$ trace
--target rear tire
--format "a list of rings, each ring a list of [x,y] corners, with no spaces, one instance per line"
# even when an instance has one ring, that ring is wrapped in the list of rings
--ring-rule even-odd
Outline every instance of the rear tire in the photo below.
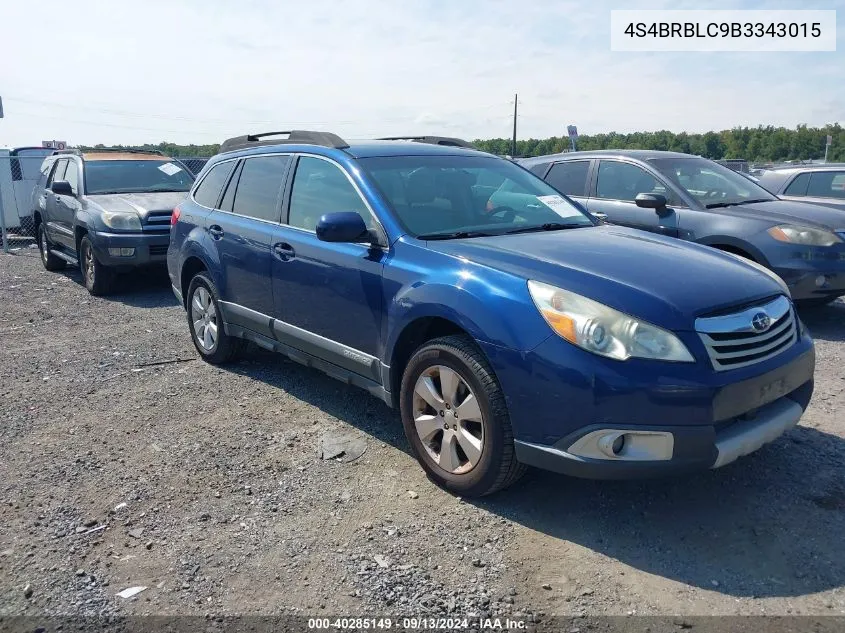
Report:
[[[403,425],[414,455],[428,475],[435,483],[458,495],[470,497],[487,495],[510,486],[524,474],[527,468],[516,460],[513,435],[503,393],[487,360],[471,338],[460,334],[428,341],[415,352],[404,371],[400,392],[400,406]]]
[[[54,255],[50,252],[51,246],[47,237],[45,228],[43,223],[39,223],[36,231],[36,235],[42,263],[47,271],[58,271],[64,269],[66,265],[66,261]]]
[[[210,364],[219,365],[234,361],[243,347],[243,340],[226,334],[219,303],[219,294],[213,282],[207,274],[203,272],[194,276],[190,282],[186,299],[186,312],[192,340],[201,357]]]
[[[95,256],[92,245],[87,235],[81,239],[79,250],[79,263],[85,285],[91,295],[96,296],[103,296],[108,294],[111,290],[114,278],[114,271],[110,268],[100,263]]]

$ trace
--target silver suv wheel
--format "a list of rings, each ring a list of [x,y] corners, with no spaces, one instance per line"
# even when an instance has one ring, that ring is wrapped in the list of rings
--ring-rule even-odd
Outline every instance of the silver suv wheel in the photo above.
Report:
[[[205,350],[210,352],[215,348],[218,338],[218,320],[216,310],[210,294],[206,288],[198,285],[191,302],[191,318],[193,322],[195,336],[198,344]]]
[[[446,472],[453,474],[465,474],[472,470],[479,461],[484,449],[484,422],[477,398],[466,381],[454,370],[441,364],[427,368],[420,376],[414,388],[413,401],[414,420],[416,431],[423,446],[435,463]]]

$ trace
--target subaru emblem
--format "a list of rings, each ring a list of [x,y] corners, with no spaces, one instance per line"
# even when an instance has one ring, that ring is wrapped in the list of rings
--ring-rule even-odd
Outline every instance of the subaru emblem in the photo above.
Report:
[[[771,323],[771,319],[766,313],[761,311],[755,314],[752,319],[751,324],[754,330],[761,333],[769,329]]]

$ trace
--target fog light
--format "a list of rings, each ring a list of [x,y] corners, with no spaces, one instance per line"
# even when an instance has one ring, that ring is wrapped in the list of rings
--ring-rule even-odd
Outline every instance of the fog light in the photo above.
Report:
[[[827,283],[827,279],[825,275],[818,275],[815,280],[815,285],[820,288],[825,286]]]
[[[618,456],[622,451],[624,447],[625,441],[625,435],[621,435],[612,443],[611,448],[613,454]]]
[[[129,257],[134,256],[135,252],[135,248],[121,247],[123,248],[109,248],[108,250],[110,255],[116,257]]]
[[[674,450],[674,437],[671,432],[630,429],[603,429],[588,433],[577,440],[566,449],[568,453],[581,457],[594,459],[636,461],[656,461],[671,460]]]

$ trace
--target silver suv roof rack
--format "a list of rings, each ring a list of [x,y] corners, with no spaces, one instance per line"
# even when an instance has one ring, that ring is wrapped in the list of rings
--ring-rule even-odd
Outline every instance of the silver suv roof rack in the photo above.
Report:
[[[376,140],[402,140],[447,146],[461,147],[465,148],[476,149],[471,143],[460,138],[433,136],[393,136],[391,137],[383,137]]]
[[[292,130],[288,131],[270,132],[256,134],[250,134],[231,138],[224,141],[220,147],[220,153],[246,148],[266,145],[289,144],[308,144],[343,149],[349,147],[348,143],[336,134],[327,132],[300,130]],[[276,139],[264,139],[268,136],[288,135],[286,138]]]

